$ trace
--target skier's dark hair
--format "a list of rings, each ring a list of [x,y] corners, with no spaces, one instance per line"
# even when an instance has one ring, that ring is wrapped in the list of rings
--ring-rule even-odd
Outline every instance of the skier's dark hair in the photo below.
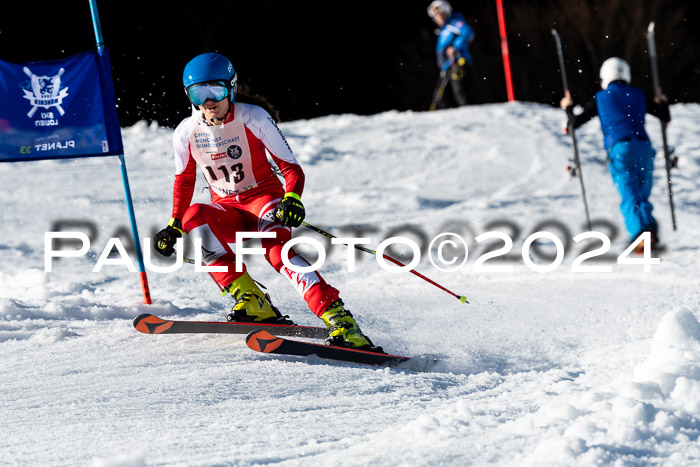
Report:
[[[280,122],[279,113],[277,109],[269,102],[267,98],[259,94],[252,94],[248,86],[242,83],[238,83],[238,91],[236,95],[236,102],[239,102],[256,105],[261,107],[268,112],[273,119],[278,123]]]

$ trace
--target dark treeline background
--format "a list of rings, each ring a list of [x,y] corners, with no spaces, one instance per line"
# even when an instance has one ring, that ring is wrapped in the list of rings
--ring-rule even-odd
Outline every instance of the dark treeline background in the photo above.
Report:
[[[425,12],[430,0],[356,0],[352,2],[273,0],[239,2],[222,0],[118,1],[97,0],[105,42],[110,51],[121,122],[127,127],[139,120],[156,121],[165,126],[174,126],[191,111],[181,85],[182,68],[194,55],[215,50],[231,58],[242,82],[269,98],[279,110],[283,121],[344,113],[370,114],[388,110],[427,110],[438,74],[434,57],[435,26]],[[651,77],[645,34],[648,23],[655,19],[661,82],[671,102],[700,102],[700,71],[698,47],[700,36],[697,0],[504,0],[516,100],[556,104],[562,93],[552,27],[559,31],[564,42],[570,85],[577,101],[582,102],[598,89],[598,69],[608,56],[621,56],[632,64],[633,83],[651,92]],[[61,1],[5,2],[0,20],[0,60],[23,62],[52,59],[95,48],[88,0]],[[506,94],[495,0],[454,1],[453,8],[463,13],[477,34],[471,48],[475,63],[467,77],[479,104],[506,101]]]

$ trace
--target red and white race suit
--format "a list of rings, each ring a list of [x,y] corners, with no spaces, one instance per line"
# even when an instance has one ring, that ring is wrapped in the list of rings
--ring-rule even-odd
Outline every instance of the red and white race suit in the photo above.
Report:
[[[232,110],[222,125],[209,125],[198,110],[181,122],[174,132],[174,152],[176,171],[173,193],[172,217],[182,220],[183,229],[190,237],[202,239],[202,259],[208,266],[227,266],[227,272],[212,272],[213,278],[225,287],[245,272],[245,264],[240,272],[236,272],[236,257],[228,244],[236,242],[236,232],[275,232],[276,238],[260,240],[268,262],[292,283],[316,315],[320,316],[331,302],[339,298],[338,290],[328,285],[317,272],[297,273],[284,266],[281,257],[282,246],[291,239],[291,228],[282,226],[274,218],[274,210],[285,192],[293,192],[301,196],[305,178],[302,170],[274,119],[260,106],[242,103],[231,104]],[[195,187],[197,165],[210,185],[211,204],[191,204]],[[288,260],[298,266],[309,266],[307,261],[290,249]],[[282,187],[266,154],[266,149],[285,179],[286,190]]]

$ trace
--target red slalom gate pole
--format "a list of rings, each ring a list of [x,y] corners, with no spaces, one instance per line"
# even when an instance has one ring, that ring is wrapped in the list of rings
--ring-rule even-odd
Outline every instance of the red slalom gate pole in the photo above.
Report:
[[[515,100],[514,96],[511,71],[508,46],[507,37],[503,7],[503,0],[496,0],[496,4],[498,16],[499,29],[501,41],[501,45],[503,60],[506,85],[507,94],[509,102]]]

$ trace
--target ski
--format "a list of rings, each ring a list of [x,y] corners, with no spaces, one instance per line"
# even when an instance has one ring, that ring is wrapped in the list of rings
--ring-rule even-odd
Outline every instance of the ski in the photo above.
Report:
[[[676,162],[672,159],[673,155],[673,151],[669,147],[667,139],[667,123],[661,120],[661,128],[667,178],[667,183],[669,199],[673,230],[677,230],[673,196],[673,191],[671,177],[671,169],[675,166]],[[651,64],[653,85],[656,98],[661,99],[661,90],[658,69],[658,62],[655,41],[655,24],[653,20],[649,25],[647,31],[647,39]]]
[[[258,352],[272,354],[302,356],[308,356],[315,355],[320,358],[378,366],[393,366],[411,359],[410,357],[393,355],[378,352],[368,351],[291,340],[276,336],[264,330],[250,332],[246,338],[246,343],[249,348]]]
[[[567,120],[568,132],[571,137],[574,151],[574,158],[575,168],[567,168],[571,175],[579,178],[585,210],[588,229],[592,230],[591,222],[581,166],[576,136],[573,126],[573,111],[570,107],[567,111]],[[570,96],[570,92],[569,88],[564,59],[561,38],[556,30],[552,29],[551,33],[553,34],[556,44],[557,51],[562,81],[564,92],[566,96]]]
[[[328,329],[324,327],[316,327],[268,323],[251,323],[216,321],[212,322],[204,321],[172,320],[163,319],[152,314],[142,314],[134,319],[133,325],[136,330],[146,334],[168,334],[191,333],[216,333],[239,334],[248,334],[252,331],[269,330],[283,336],[288,336],[324,339],[328,336]]]

